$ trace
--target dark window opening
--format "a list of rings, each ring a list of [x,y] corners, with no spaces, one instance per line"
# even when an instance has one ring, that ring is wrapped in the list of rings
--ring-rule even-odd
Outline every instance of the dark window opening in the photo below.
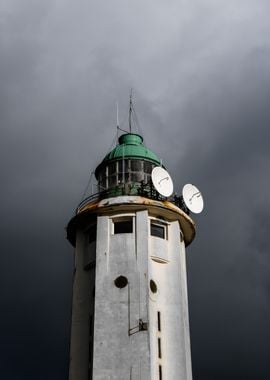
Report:
[[[162,367],[163,366],[159,365],[159,380],[162,380]]]
[[[111,163],[108,167],[108,172],[109,176],[115,173],[116,173],[116,162]]]
[[[113,175],[109,176],[109,187],[113,187],[117,185],[116,179],[117,179],[116,175]]]
[[[105,190],[107,186],[106,181],[106,167],[104,167],[99,174],[99,186],[101,191]]]
[[[127,159],[123,159],[125,160],[121,159],[123,160],[118,161],[118,169],[119,173],[128,172],[129,166],[129,160]]]
[[[120,276],[116,278],[114,282],[116,287],[120,288],[124,288],[128,283],[128,281],[126,277],[124,276]]]
[[[97,225],[95,224],[91,226],[90,227],[88,231],[88,242],[90,243],[96,241],[97,229]]]
[[[132,218],[131,218],[123,220],[115,221],[114,222],[114,234],[127,233],[132,233],[133,231],[133,222]]]
[[[157,291],[157,287],[156,283],[152,280],[150,280],[150,288],[153,293],[156,293]]]
[[[135,172],[130,174],[130,179],[132,183],[135,182],[139,182],[143,181],[143,178],[144,180],[143,172]]]
[[[158,329],[159,333],[161,330],[161,324],[160,313],[158,310],[157,315]]]
[[[151,174],[152,170],[154,165],[151,163],[147,161],[145,161],[144,164],[144,172],[150,174]]]
[[[131,171],[137,172],[142,171],[142,161],[140,160],[131,160]]]
[[[162,339],[158,338],[158,358],[162,359],[160,358],[162,357],[161,354],[161,340]]]
[[[123,176],[122,174],[122,180],[124,176],[124,181],[125,183],[129,183],[130,181],[130,173],[129,172],[125,172]]]
[[[151,235],[157,237],[164,239],[166,238],[165,231],[165,226],[160,224],[155,223],[151,221]]]

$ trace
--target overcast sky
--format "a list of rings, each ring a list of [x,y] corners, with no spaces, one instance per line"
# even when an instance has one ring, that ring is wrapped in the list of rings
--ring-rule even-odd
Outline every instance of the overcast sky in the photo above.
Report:
[[[270,380],[270,309],[269,178],[270,156],[270,4],[269,0],[136,0],[93,1],[79,0],[2,0],[0,4],[0,100],[1,234],[1,266],[0,378],[6,380],[67,380],[73,261],[73,250],[66,240],[64,229],[83,193],[91,172],[108,152],[116,135],[116,102],[118,102],[121,126],[125,127],[130,88],[134,89],[134,103],[147,146],[158,154],[173,177],[177,193],[186,182],[195,183],[203,193],[205,201],[205,213],[193,217],[197,224],[197,237],[187,251],[191,338],[194,380]]]

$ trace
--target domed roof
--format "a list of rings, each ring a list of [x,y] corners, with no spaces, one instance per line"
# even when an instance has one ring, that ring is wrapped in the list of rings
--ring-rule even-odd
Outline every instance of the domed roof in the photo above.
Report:
[[[145,147],[143,143],[143,139],[140,135],[132,133],[128,133],[120,136],[119,139],[119,144],[109,153],[105,157],[101,163],[96,169],[96,175],[100,168],[100,167],[104,165],[107,161],[121,159],[126,158],[143,159],[149,161],[159,165],[160,161],[156,154],[150,150]]]

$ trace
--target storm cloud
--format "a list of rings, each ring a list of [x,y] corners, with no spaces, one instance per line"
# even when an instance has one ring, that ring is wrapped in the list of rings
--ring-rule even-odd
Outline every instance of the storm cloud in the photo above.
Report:
[[[261,0],[150,1],[65,1],[3,0],[0,6],[0,107],[1,129],[0,152],[1,188],[1,323],[0,358],[1,379],[67,379],[73,267],[73,250],[65,239],[65,227],[81,197],[91,173],[109,150],[116,136],[116,101],[119,105],[121,127],[125,128],[130,88],[134,90],[134,103],[146,145],[160,156],[172,176],[178,194],[185,183],[196,183],[203,193],[205,201],[205,212],[193,218],[197,224],[197,237],[187,252],[191,339],[194,380],[269,379],[270,328],[269,230],[270,204],[269,196],[270,138],[270,43],[269,2]]]

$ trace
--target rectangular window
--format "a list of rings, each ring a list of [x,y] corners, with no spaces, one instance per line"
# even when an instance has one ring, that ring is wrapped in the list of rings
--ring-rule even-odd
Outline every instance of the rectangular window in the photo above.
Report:
[[[116,178],[116,175],[111,175],[111,177],[110,175],[108,179],[109,181],[109,187],[113,187],[117,185],[116,180],[117,176]]]
[[[132,217],[128,217],[130,218],[120,218],[116,220],[113,221],[114,227],[114,234],[128,233],[132,233],[133,231],[133,221]]]
[[[131,160],[131,171],[136,172],[142,171],[142,161],[140,160]]]
[[[151,174],[152,170],[152,169],[154,165],[147,161],[144,161],[144,172],[150,174]]]
[[[110,165],[108,167],[108,172],[109,176],[110,176],[116,173],[116,162],[112,162],[114,163],[110,163]]]
[[[166,239],[166,226],[159,223],[157,223],[153,221],[151,221],[151,235],[157,237],[164,239]]]
[[[141,172],[134,172],[136,173],[131,173],[130,175],[130,179],[132,183],[136,182],[140,182],[143,181],[143,173]]]

